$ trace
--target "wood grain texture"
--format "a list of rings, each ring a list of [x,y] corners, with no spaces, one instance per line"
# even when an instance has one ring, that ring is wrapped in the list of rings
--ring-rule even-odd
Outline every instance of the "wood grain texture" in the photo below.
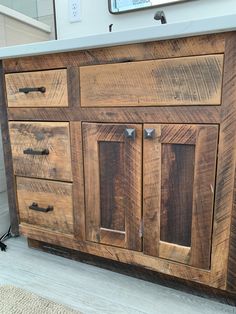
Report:
[[[124,156],[124,144],[119,142],[108,142],[102,141],[98,143],[99,147],[99,161],[100,183],[100,199],[101,213],[100,217],[101,221],[101,227],[103,228],[116,230],[121,231],[125,231],[125,197],[124,199],[125,191],[125,178],[124,167],[125,163]]]
[[[185,262],[195,267],[208,269],[210,264],[212,222],[216,163],[218,136],[218,127],[209,125],[153,125],[144,125],[144,128],[152,128],[156,131],[154,139],[144,140],[144,192],[143,196],[144,202],[144,253],[148,255],[158,256],[164,258],[173,260],[176,256],[177,261]],[[190,157],[186,149],[181,148],[181,153],[187,155],[179,157],[176,154],[176,147],[173,152],[173,148],[177,145],[192,147],[195,141],[195,147]],[[188,176],[186,176],[185,168],[188,163],[191,168],[188,168]],[[160,252],[160,241],[167,243],[166,247],[162,242],[162,249]],[[162,149],[168,144],[168,150]],[[188,157],[188,161],[184,160],[186,156]],[[175,216],[174,211],[178,211]],[[191,250],[187,249],[191,246]]]
[[[230,239],[230,228],[233,202],[234,180],[234,171],[236,163],[235,145],[236,143],[236,129],[235,125],[236,121],[236,102],[235,104],[236,94],[235,87],[236,81],[235,74],[236,68],[235,47],[235,34],[229,34],[226,38],[226,45],[224,69],[223,89],[222,94],[222,103],[221,122],[219,136],[218,159],[216,183],[216,191],[213,234],[212,253],[212,260],[211,264],[212,272],[211,281],[223,289],[228,289],[227,282],[232,282],[232,278],[234,278],[235,271],[232,264],[228,263],[232,259],[228,257],[234,252],[229,251]]]
[[[217,258],[219,258],[220,250],[224,248],[224,253],[222,257],[222,262],[225,263],[228,261],[227,277],[227,289],[235,293],[236,291],[236,267],[235,263],[236,259],[236,170],[236,91],[235,87],[236,83],[236,79],[235,75],[236,71],[236,38],[235,33],[228,37],[227,42],[225,60],[225,77],[223,89],[223,100],[222,123],[220,137],[220,144],[219,151],[221,156],[219,162],[222,167],[219,171],[218,184],[219,196],[216,201],[217,214],[215,222],[219,227],[216,230],[216,238],[219,242],[221,239],[220,245],[214,248],[216,266],[215,267],[216,273],[221,265],[225,271],[226,266],[225,264],[217,264]],[[222,276],[221,281],[226,279]],[[228,260],[226,259],[228,253]]]
[[[39,56],[10,59],[3,60],[6,72],[14,72],[31,71],[56,68],[63,68],[69,66],[84,66],[84,65],[125,62],[146,60],[161,59],[188,56],[205,55],[219,53],[223,53],[225,48],[225,33],[220,34],[216,34],[197,36],[160,41],[126,45],[94,49],[73,52],[50,54]]]
[[[125,247],[126,245],[126,235],[124,230],[124,232],[115,230],[108,229],[100,228],[100,242],[104,244],[119,247]]]
[[[49,121],[80,121],[117,123],[205,123],[209,124],[214,123],[220,123],[220,113],[221,111],[220,106],[200,106],[160,107],[148,107],[144,108],[140,107],[108,108],[81,108],[77,106],[76,108],[44,108],[43,110],[39,108],[9,108],[8,110],[9,120],[28,120],[32,121],[36,120]]]
[[[86,220],[87,240],[102,243],[107,243],[115,245],[122,242],[122,247],[137,250],[141,250],[140,226],[141,222],[141,147],[142,125],[131,125],[84,123],[83,128],[84,161],[85,179]],[[135,140],[125,138],[125,128],[132,128],[136,130],[136,136]],[[114,149],[114,142],[117,150],[108,155],[108,146],[111,145],[111,149]],[[106,171],[101,165],[106,159],[107,163],[109,158]],[[98,149],[101,143],[106,145],[106,149]],[[119,164],[116,172],[114,172],[114,164]],[[107,240],[109,232],[113,240]],[[104,170],[109,184],[104,179]],[[107,229],[101,232],[101,227]],[[108,224],[106,219],[112,220]],[[104,215],[109,217],[104,218]],[[101,221],[102,217],[105,220]],[[123,243],[120,238],[123,238]]]
[[[161,144],[159,140],[161,133],[161,125],[159,124],[148,125],[144,124],[144,129],[150,128],[151,129],[155,129],[155,135],[153,139],[148,140],[144,140],[143,145],[143,224],[144,228],[143,233],[143,253],[152,256],[159,256],[160,234],[160,218],[158,214],[159,213],[158,209],[160,208],[161,204],[161,191],[160,187],[161,177],[161,161],[162,163],[161,154]]]
[[[73,234],[73,215],[72,192],[72,184],[45,180],[17,177],[16,181],[17,185],[17,195],[20,219],[20,223],[22,222],[46,228],[60,232],[65,233]],[[39,212],[28,208],[33,204],[31,203],[37,203],[39,207],[46,208],[49,206],[53,206],[53,210],[47,213]]]
[[[210,126],[204,125],[200,125],[197,129],[195,156],[194,182],[193,187],[193,209],[192,234],[191,241],[192,245],[191,254],[191,265],[202,268],[210,268],[212,239],[212,227],[214,203],[217,154],[218,142],[218,126],[214,125]]]
[[[68,107],[67,77],[67,72],[66,68],[61,70],[54,70],[34,72],[30,72],[9,74],[5,75],[7,98],[9,107]],[[38,88],[43,87],[47,90],[43,93],[39,92],[32,92],[26,93],[20,92],[20,89],[25,88]]]
[[[71,112],[71,110],[76,112],[80,107],[80,84],[79,71],[79,67],[73,66],[69,66],[68,64],[67,71],[67,80],[68,94],[69,109]],[[64,109],[68,109],[68,108],[64,108]],[[72,120],[74,119],[69,119]]]
[[[33,123],[29,122],[11,122],[9,126],[10,128],[10,136],[12,149],[14,172],[16,175],[51,179],[65,181],[72,181],[71,166],[70,137],[69,130],[69,124],[61,122],[49,123],[51,122],[37,122]],[[49,154],[44,156],[37,156],[24,154],[24,150],[28,149],[28,148],[39,151],[45,149],[49,149]]]
[[[73,180],[73,203],[74,225],[74,235],[76,239],[82,240],[86,240],[85,231],[85,211],[84,188],[84,176],[83,155],[82,132],[81,122],[70,122],[71,147],[72,170]]]
[[[168,257],[168,259],[179,263],[189,264],[191,255],[191,249],[190,247],[176,244],[160,241],[159,246],[159,257],[162,258],[166,258],[167,255]]]
[[[192,213],[193,195],[194,170],[195,156],[195,149],[194,145],[166,144],[162,144],[162,154],[161,159],[162,163],[161,168],[161,172],[162,176],[161,181],[161,198],[160,221],[160,241],[177,244],[188,247],[192,246],[191,245]]]
[[[228,276],[227,289],[232,292],[236,292],[236,169],[235,172],[235,180],[234,189],[233,208],[231,220],[230,242],[229,252],[228,267]]]
[[[18,213],[16,196],[15,189],[15,181],[13,168],[12,153],[11,146],[9,145],[10,141],[9,132],[8,118],[7,111],[7,105],[5,97],[4,73],[4,70],[2,65],[2,61],[0,61],[0,117],[0,121],[2,141],[2,145],[4,156],[4,161],[6,177],[6,181],[8,198],[8,203],[10,215],[11,230],[14,235],[19,235],[19,226]]]
[[[119,63],[110,65],[104,65],[80,67],[81,107],[98,107],[157,106],[196,105],[219,105],[221,102],[221,89],[223,65],[223,55],[212,55],[210,56],[202,56],[183,58],[124,63],[126,64]]]

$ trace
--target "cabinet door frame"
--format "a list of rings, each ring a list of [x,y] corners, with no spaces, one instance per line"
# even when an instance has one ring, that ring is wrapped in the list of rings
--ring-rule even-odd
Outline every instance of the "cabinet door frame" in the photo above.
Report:
[[[210,265],[211,246],[212,238],[212,229],[214,198],[216,170],[218,139],[218,125],[212,125],[162,124],[145,124],[144,128],[155,128],[155,137],[151,140],[144,140],[144,187],[143,205],[144,223],[144,253],[150,255],[170,260],[187,264],[198,268],[209,269]],[[191,238],[191,246],[184,246],[172,243],[164,242],[160,240],[160,224],[161,202],[161,156],[162,144],[174,144],[195,145],[195,159],[193,189],[192,215]]]
[[[140,232],[142,208],[142,179],[142,124],[133,124],[129,125],[121,124],[91,123],[84,122],[82,125],[83,140],[84,156],[85,190],[86,224],[86,239],[89,241],[116,246],[132,250],[141,251],[142,247],[142,240]],[[101,227],[100,173],[99,168],[99,142],[114,142],[123,143],[124,150],[125,168],[124,172],[126,185],[129,187],[125,197],[126,206],[124,210],[125,220],[125,231],[119,231]],[[136,135],[134,140],[125,137],[125,128],[134,128]]]

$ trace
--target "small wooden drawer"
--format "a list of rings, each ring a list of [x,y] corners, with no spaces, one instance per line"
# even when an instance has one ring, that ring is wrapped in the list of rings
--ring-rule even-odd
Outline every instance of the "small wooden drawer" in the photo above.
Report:
[[[17,182],[17,193],[20,222],[34,225],[64,233],[73,234],[73,216],[72,193],[72,183],[57,182],[45,180],[17,177],[16,184]]]
[[[52,70],[33,72],[29,72],[9,74],[5,75],[7,98],[9,107],[68,107],[67,75],[67,69],[61,69],[59,70]]]
[[[81,107],[110,107],[133,106],[154,106],[211,105],[221,105],[221,91],[223,67],[223,55],[209,55],[205,56],[200,56],[148,61],[88,66],[80,68]]]
[[[14,173],[20,176],[43,178],[62,181],[72,181],[71,160],[69,125],[70,123],[62,122],[10,122],[9,125],[11,145],[12,149]]]

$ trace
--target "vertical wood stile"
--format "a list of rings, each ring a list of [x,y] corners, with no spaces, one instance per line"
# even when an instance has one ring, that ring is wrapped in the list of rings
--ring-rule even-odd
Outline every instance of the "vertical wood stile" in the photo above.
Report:
[[[143,157],[143,208],[144,230],[143,242],[144,250],[143,248],[144,253],[153,256],[158,256],[159,252],[159,241],[156,240],[160,238],[160,221],[158,213],[160,212],[161,200],[161,190],[160,186],[161,178],[161,144],[159,140],[161,133],[161,125],[144,125],[144,129],[147,128],[151,128],[155,129],[155,137],[151,140],[144,140]]]
[[[8,122],[7,105],[5,95],[5,90],[4,71],[2,61],[0,61],[0,109],[1,113],[0,115],[0,119],[2,134],[3,146],[6,177],[7,186],[8,200],[10,214],[12,233],[18,236],[19,232],[19,225],[17,205],[15,181],[13,169],[12,153],[10,144],[9,129]]]
[[[230,227],[227,228],[226,239],[226,248],[223,255],[224,260],[226,263],[226,259],[225,255],[228,253],[227,285],[226,286],[227,289],[236,292],[236,170],[236,150],[236,33],[230,33],[226,41],[224,82],[223,89],[222,118],[222,123],[221,128],[222,132],[221,136],[222,136],[219,149],[223,148],[224,154],[222,158],[224,162],[224,166],[220,172],[221,176],[219,178],[219,189],[224,179],[224,188],[220,193],[221,199],[217,200],[219,208],[222,212],[225,211],[224,220],[228,224],[230,220]],[[229,252],[227,247],[229,244]],[[224,270],[227,265],[225,263]]]
[[[230,232],[233,229],[230,226],[231,222],[234,185],[234,172],[236,160],[236,87],[236,38],[235,33],[229,33],[226,37],[226,39],[224,73],[222,97],[221,116],[221,121],[219,139],[218,168],[216,182],[216,195],[215,202],[214,225],[213,235],[212,260],[211,285],[223,289],[227,289],[227,280],[231,281],[236,275],[235,268],[233,271],[231,260],[235,253],[232,247],[232,240],[230,241]],[[231,236],[235,236],[232,232]]]
[[[82,132],[81,122],[70,122],[71,148],[72,171],[73,181],[73,199],[74,221],[74,232],[75,238],[81,240],[85,240],[85,213],[84,190],[84,179],[83,156]]]

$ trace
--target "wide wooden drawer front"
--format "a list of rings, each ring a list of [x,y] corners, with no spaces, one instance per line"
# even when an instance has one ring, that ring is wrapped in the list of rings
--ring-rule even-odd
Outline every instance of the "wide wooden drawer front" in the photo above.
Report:
[[[81,106],[86,107],[139,106],[163,106],[186,105],[220,105],[221,101],[221,93],[223,62],[223,55],[210,55],[206,56],[200,56],[171,59],[147,61],[90,66],[80,67]]]
[[[9,125],[13,159],[14,173],[17,175],[31,177],[44,178],[62,181],[72,181],[70,144],[69,123],[63,122],[15,122],[10,122]]]
[[[6,85],[7,98],[9,107],[68,107],[67,76],[67,72],[66,68],[61,70],[51,70],[35,72],[30,72],[9,74],[5,75]]]
[[[70,183],[56,182],[45,180],[26,178],[17,177],[16,184],[17,182],[17,193],[20,222],[31,224],[57,231],[65,233],[73,233],[73,217],[72,194],[72,184]]]

